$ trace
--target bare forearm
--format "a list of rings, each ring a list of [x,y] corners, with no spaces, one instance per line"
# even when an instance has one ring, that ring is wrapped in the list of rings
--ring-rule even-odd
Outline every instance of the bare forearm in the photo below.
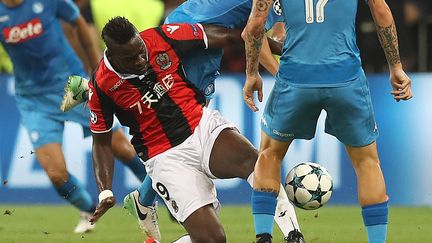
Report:
[[[263,39],[265,32],[264,27],[265,23],[268,13],[268,11],[271,6],[272,0],[254,0],[251,14],[247,25],[245,31],[245,39],[246,61],[247,59],[246,68],[246,73],[248,75],[257,73],[258,71],[259,56],[262,45]]]
[[[278,70],[278,67],[279,65],[277,61],[274,57],[271,51],[271,49],[267,40],[269,38],[263,38],[263,43],[260,54],[259,59],[259,61],[264,68],[274,76],[275,76]]]
[[[374,20],[376,25],[378,37],[385,54],[388,63],[390,68],[399,67],[401,64],[399,49],[397,32],[395,24],[391,11],[385,1],[381,0],[371,0],[370,6]]]
[[[108,190],[112,190],[112,180],[114,169],[114,162],[112,149],[110,144],[109,146],[106,145],[97,145],[93,144],[93,160],[94,172],[97,184],[99,191]]]
[[[96,44],[91,37],[90,29],[89,28],[83,17],[79,17],[76,24],[77,28],[78,36],[81,44],[87,55],[90,65],[91,69],[94,70],[97,68],[100,58],[101,58],[98,53]]]

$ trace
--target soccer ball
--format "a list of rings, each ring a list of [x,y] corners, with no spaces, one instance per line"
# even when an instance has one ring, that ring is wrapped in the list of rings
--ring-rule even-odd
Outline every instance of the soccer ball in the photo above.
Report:
[[[285,187],[289,200],[296,206],[303,209],[310,210],[318,209],[326,203],[331,197],[333,186],[332,178],[326,169],[322,166],[318,164],[309,162],[305,162],[294,167],[287,175]]]

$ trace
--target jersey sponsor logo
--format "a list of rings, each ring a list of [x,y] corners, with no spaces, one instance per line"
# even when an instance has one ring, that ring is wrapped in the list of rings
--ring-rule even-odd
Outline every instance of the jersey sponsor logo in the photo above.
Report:
[[[35,18],[25,23],[17,25],[12,27],[6,28],[3,29],[3,34],[6,43],[20,43],[39,36],[43,33],[43,28],[42,23],[39,18]]]
[[[172,34],[177,30],[181,27],[180,26],[170,25],[165,26],[167,27],[166,30],[171,34]]]
[[[282,8],[280,2],[280,0],[275,0],[273,4],[273,11],[274,11],[276,15],[281,16],[282,14]]]
[[[34,13],[39,14],[44,10],[44,7],[42,3],[40,2],[36,2],[32,5],[32,9]]]
[[[162,70],[165,70],[171,67],[172,63],[170,59],[168,54],[166,53],[159,53],[156,59],[156,63],[159,65]]]
[[[156,82],[153,87],[153,88],[149,90],[141,97],[139,101],[136,102],[130,106],[128,107],[131,109],[135,107],[138,109],[138,113],[142,115],[143,109],[143,105],[146,105],[148,110],[152,108],[152,104],[157,103],[158,103],[162,96],[168,92],[170,90],[174,83],[174,78],[172,74],[169,74],[162,78],[162,83]]]
[[[115,83],[109,90],[111,92],[112,92],[119,88],[126,80],[122,79],[121,79]]]

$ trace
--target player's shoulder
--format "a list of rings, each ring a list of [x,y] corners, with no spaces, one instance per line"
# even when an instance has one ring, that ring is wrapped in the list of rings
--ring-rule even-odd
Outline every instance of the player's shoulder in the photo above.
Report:
[[[91,79],[91,82],[94,87],[97,87],[101,89],[104,93],[108,93],[109,89],[120,79],[121,79],[114,71],[110,70],[104,61],[105,60],[102,60],[93,75]]]

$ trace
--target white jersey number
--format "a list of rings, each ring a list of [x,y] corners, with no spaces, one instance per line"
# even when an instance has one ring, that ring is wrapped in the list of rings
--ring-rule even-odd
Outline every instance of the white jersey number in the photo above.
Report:
[[[328,0],[319,0],[316,5],[316,21],[317,23],[321,23],[324,22],[325,19],[324,14],[324,10],[326,3],[327,5]],[[309,24],[314,22],[314,13],[313,0],[305,0],[305,7],[306,19],[306,23],[308,23]]]

